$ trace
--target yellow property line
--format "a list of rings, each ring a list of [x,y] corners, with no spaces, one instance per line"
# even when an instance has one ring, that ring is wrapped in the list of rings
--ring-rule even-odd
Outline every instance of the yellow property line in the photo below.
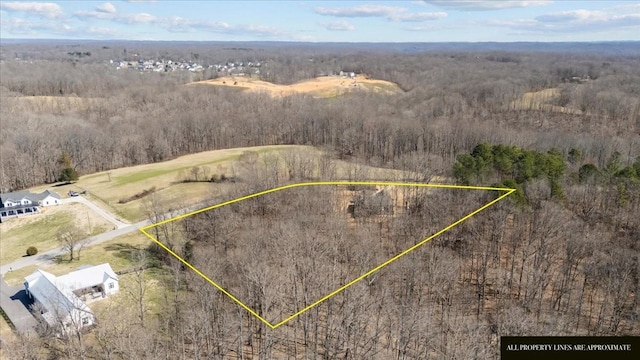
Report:
[[[434,238],[449,230],[513,193],[516,189],[475,186],[471,186],[440,184],[414,183],[392,182],[370,182],[348,181],[325,181],[321,182],[305,182],[286,185],[241,197],[178,216],[150,225],[140,228],[141,232],[162,248],[234,301],[269,327],[275,329],[344,290],[354,284],[418,248]],[[212,280],[146,231],[151,228],[193,215],[241,201],[278,191],[298,187],[320,185],[364,185],[373,186],[378,185],[390,186],[423,187],[475,190],[506,191],[504,194],[470,213],[451,224],[382,263],[332,292],[274,325],[262,317],[218,284]]]

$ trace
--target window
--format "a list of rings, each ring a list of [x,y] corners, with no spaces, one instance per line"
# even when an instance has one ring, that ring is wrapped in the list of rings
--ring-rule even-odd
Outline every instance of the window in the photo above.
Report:
[[[82,325],[87,325],[89,323],[89,319],[87,317],[83,317],[82,320]]]
[[[109,289],[113,289],[114,287],[114,283],[109,283]]]

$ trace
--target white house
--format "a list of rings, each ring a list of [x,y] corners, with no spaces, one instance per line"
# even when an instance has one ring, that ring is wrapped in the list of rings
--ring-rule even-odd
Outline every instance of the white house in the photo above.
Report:
[[[78,330],[83,327],[92,325],[95,321],[95,315],[85,302],[100,299],[119,291],[118,277],[108,263],[96,266],[84,267],[59,277],[39,269],[25,278],[24,286],[27,293],[34,301],[33,309],[39,311],[41,317],[52,327],[60,327],[62,332],[66,333],[71,329]]]
[[[43,207],[61,204],[60,196],[56,193],[49,190],[46,190],[39,194],[34,194],[28,191],[19,191],[1,194],[0,195],[0,221],[4,218],[26,214],[33,214],[39,212],[39,207]]]
[[[75,291],[82,289],[87,289],[91,288],[93,293],[98,293],[102,294],[102,297],[117,293],[119,289],[118,277],[108,263],[95,266],[86,266],[62,276],[57,279]]]

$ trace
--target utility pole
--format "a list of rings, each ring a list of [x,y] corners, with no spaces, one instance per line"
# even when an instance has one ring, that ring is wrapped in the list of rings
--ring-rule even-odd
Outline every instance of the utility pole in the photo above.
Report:
[[[89,229],[89,235],[93,234],[92,233],[92,227],[90,219],[88,212],[88,211],[86,212],[87,218]]]

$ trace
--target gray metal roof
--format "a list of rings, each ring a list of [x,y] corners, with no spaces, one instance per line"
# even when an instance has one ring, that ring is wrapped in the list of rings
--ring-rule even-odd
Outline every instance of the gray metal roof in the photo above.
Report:
[[[60,199],[60,196],[58,194],[47,189],[41,193],[37,194],[32,193],[28,191],[18,191],[0,194],[0,201],[3,205],[7,200],[11,200],[12,202],[16,202],[25,198],[32,201],[32,202],[37,203],[45,198],[50,195],[56,199]]]

